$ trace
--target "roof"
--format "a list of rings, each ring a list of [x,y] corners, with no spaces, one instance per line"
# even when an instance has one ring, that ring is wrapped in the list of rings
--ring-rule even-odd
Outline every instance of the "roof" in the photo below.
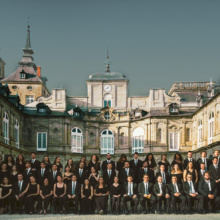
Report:
[[[96,72],[98,73],[94,73],[89,76],[89,80],[116,80],[114,79],[121,80],[126,80],[125,74],[124,76],[122,73],[116,72]]]

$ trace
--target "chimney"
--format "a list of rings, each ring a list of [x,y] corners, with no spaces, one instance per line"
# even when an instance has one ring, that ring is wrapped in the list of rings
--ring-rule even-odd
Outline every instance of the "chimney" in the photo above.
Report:
[[[37,66],[37,73],[38,77],[42,78],[41,77],[41,67],[39,66]]]

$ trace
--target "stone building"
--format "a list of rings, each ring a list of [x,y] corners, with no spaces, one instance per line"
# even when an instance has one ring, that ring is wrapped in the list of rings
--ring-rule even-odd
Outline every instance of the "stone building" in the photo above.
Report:
[[[38,73],[32,57],[33,52],[30,45],[30,32],[28,27],[28,35],[23,57],[19,67],[15,72],[1,81],[0,90],[0,148],[1,154],[10,154],[17,155],[19,151],[27,155],[32,151],[36,151],[41,156],[48,154],[52,159],[57,155],[61,156],[63,161],[71,157],[76,161],[83,155],[87,155],[87,160],[93,154],[98,154],[102,160],[109,151],[116,160],[123,153],[131,157],[134,152],[138,151],[143,159],[147,153],[152,152],[158,161],[162,153],[166,153],[170,161],[176,151],[184,155],[190,150],[195,151],[194,158],[198,157],[200,151],[204,149],[208,151],[208,155],[212,154],[214,149],[219,149],[220,143],[220,87],[213,82],[178,82],[173,84],[168,93],[162,89],[150,89],[148,97],[128,97],[128,85],[129,81],[123,74],[116,72],[111,72],[109,56],[107,55],[105,72],[99,72],[89,75],[87,82],[87,97],[67,97],[65,89],[53,89],[50,93],[46,87],[45,79]],[[20,78],[20,74],[24,73],[31,77]],[[27,96],[34,96],[31,102],[27,102]],[[36,89],[29,90],[29,86]]]

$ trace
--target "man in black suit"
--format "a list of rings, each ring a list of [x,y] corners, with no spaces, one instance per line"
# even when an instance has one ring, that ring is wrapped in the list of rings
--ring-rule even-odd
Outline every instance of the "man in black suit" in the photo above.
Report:
[[[126,167],[122,169],[119,176],[119,180],[121,184],[125,184],[123,183],[127,182],[127,178],[128,176],[132,176],[134,180],[134,173],[133,169],[130,168],[130,165],[128,161],[127,160],[124,164],[124,167]]]
[[[220,168],[220,154],[219,150],[215,150],[213,154],[213,157],[217,157],[218,158],[218,162],[217,163]]]
[[[11,209],[10,208],[9,214],[12,214],[14,211],[15,202],[18,202],[19,204],[19,214],[22,214],[22,210],[24,203],[25,195],[25,191],[27,187],[28,183],[23,180],[23,174],[19,173],[18,176],[18,180],[17,182],[13,184],[12,196],[9,197],[9,201]]]
[[[134,160],[133,158],[130,162],[130,166],[134,171],[134,182],[138,183],[139,182],[138,178],[139,170],[141,169],[143,161],[142,163],[142,161],[138,159],[139,155],[138,152],[135,152],[134,155]]]
[[[210,174],[209,172],[205,172],[204,176],[204,180],[200,181],[199,184],[198,190],[200,194],[204,196],[204,207],[207,212],[208,203],[210,202],[210,203],[212,207],[212,211],[215,212],[216,212],[218,207],[220,203],[220,197],[218,196],[218,192],[215,181],[211,179],[210,178]]]
[[[167,214],[168,212],[169,214],[170,201],[170,197],[168,189],[166,183],[163,183],[163,178],[162,176],[158,176],[157,179],[157,183],[154,184],[154,186],[153,191],[157,199],[157,210],[158,214],[161,214],[162,201],[164,201],[164,206]],[[165,170],[165,167],[164,168]]]
[[[148,162],[146,161],[143,162],[143,167],[139,170],[138,177],[140,183],[141,181],[142,183],[144,174],[147,174],[149,177],[149,182],[154,183],[155,179],[154,175],[154,171],[152,169],[148,168]]]
[[[67,193],[66,200],[66,211],[68,214],[69,210],[69,202],[70,202],[74,203],[75,201],[75,214],[79,213],[78,212],[78,203],[80,199],[81,195],[81,185],[78,181],[77,183],[77,179],[76,175],[73,175],[71,179],[73,180],[67,185],[67,191],[66,195]]]
[[[138,193],[140,197],[140,203],[142,208],[142,212],[143,214],[147,214],[148,212],[146,206],[146,202],[151,203],[151,210],[149,210],[150,212],[154,214],[155,213],[155,209],[156,201],[157,201],[155,195],[153,193],[153,183],[149,182],[149,176],[146,174],[144,174],[142,182],[138,184]]]
[[[31,167],[34,172],[35,172],[40,169],[40,163],[36,158],[36,154],[37,153],[33,152],[31,154]]]
[[[29,183],[30,181],[30,176],[35,176],[35,171],[32,170],[31,166],[31,162],[30,161],[26,161],[25,164],[26,169],[25,170],[23,174],[23,177],[24,181]]]
[[[198,171],[198,179],[199,181],[204,180],[204,175],[206,171],[205,170],[205,164],[203,163],[200,164],[200,169]]]
[[[88,173],[86,169],[84,169],[84,165],[85,166],[83,162],[80,162],[79,167],[79,168],[75,170],[74,174],[75,174],[77,178],[77,182],[80,182],[78,183],[83,184],[85,179],[89,178],[88,177]]]
[[[110,186],[114,181],[114,177],[116,176],[116,173],[114,169],[113,171],[112,164],[110,163],[108,163],[107,168],[107,170],[104,170],[103,173],[103,178],[105,182],[105,183],[109,188]]]
[[[108,152],[106,156],[107,160],[103,161],[102,166],[102,171],[106,170],[107,168],[108,163],[111,163],[112,165],[112,169],[115,170],[115,163],[112,159],[111,161],[111,154],[109,153]]]
[[[57,166],[58,165],[54,164],[52,166],[52,170],[53,171],[49,172],[49,181],[52,186],[56,183],[57,183],[57,176],[61,176],[62,178],[62,176],[61,172],[57,171]]]
[[[165,165],[161,164],[159,170],[160,168],[160,171],[156,173],[156,178],[157,180],[158,176],[162,176],[163,179],[162,180],[163,183],[168,184],[170,183],[170,176],[168,172],[165,172]]]
[[[187,181],[183,183],[183,190],[186,196],[188,206],[188,210],[189,214],[192,214],[192,209],[193,201],[196,200],[198,201],[198,209],[199,213],[203,214],[204,197],[202,195],[198,194],[198,183],[192,181],[192,174],[187,174]]]
[[[209,170],[211,179],[213,179],[216,183],[217,188],[219,193],[220,193],[220,167],[218,165],[218,158],[216,157],[215,156],[212,160],[213,163],[209,166]]]
[[[46,178],[48,178],[49,174],[49,172],[46,168],[46,164],[43,162],[41,162],[41,169],[37,170],[36,176],[37,180],[37,183],[41,185],[39,186],[43,185],[45,177]]]
[[[136,213],[137,215],[137,208],[139,201],[138,197],[137,184],[133,182],[133,178],[132,176],[128,176],[127,178],[127,182],[125,183],[124,184],[123,191],[123,195],[122,202],[125,209],[126,215],[129,214],[128,208],[127,206],[127,202],[129,201],[133,202],[131,204],[132,209],[132,213]]]
[[[210,161],[207,159],[207,155],[206,151],[202,151],[201,153],[201,157],[197,160],[197,169],[199,170],[201,162],[202,163],[206,164],[205,165],[205,170],[208,171],[209,169]]]
[[[176,176],[172,176],[172,180],[171,182],[168,186],[169,193],[171,197],[172,211],[173,212],[176,214],[178,214],[178,212],[176,206],[177,202],[180,203],[181,210],[184,214],[185,210],[186,198],[184,194],[183,193],[183,188],[182,183],[177,183],[177,178]]]
[[[188,165],[189,162],[193,162],[193,165],[194,169],[197,169],[198,166],[197,165],[196,159],[195,161],[192,157],[192,151],[188,151],[188,158],[185,159],[183,165],[184,169],[186,169]]]

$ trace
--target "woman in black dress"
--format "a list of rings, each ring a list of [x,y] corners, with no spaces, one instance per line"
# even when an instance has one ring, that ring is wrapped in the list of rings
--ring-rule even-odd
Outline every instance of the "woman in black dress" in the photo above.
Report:
[[[121,155],[118,161],[117,162],[117,169],[119,172],[120,174],[120,172],[124,167],[125,160],[126,162],[127,160],[127,156],[125,154],[121,154]]]
[[[191,174],[192,176],[192,181],[194,182],[198,182],[198,174],[197,170],[193,167],[193,162],[191,162],[193,161],[189,162],[186,168],[183,173],[183,178],[184,182],[187,181],[187,174]]]
[[[148,153],[145,159],[146,162],[147,160],[148,164],[148,168],[153,169],[151,170],[155,170],[157,166],[156,162],[155,161],[154,157],[152,153]]]
[[[110,187],[110,194],[112,202],[112,210],[113,214],[119,214],[120,210],[120,206],[122,193],[122,188],[120,184],[119,185],[119,180],[117,176],[114,177],[114,182]]]
[[[109,193],[107,185],[105,185],[103,177],[100,177],[97,185],[95,189],[94,188],[95,201],[97,209],[97,211],[99,214],[103,214],[106,213],[106,204],[108,197]]]
[[[91,170],[91,172],[88,179],[89,179],[90,183],[90,184],[93,188],[97,185],[99,178],[99,173],[97,172],[95,167],[92,167]]]
[[[13,164],[12,169],[10,176],[10,181],[12,184],[17,183],[18,179],[17,177],[18,175],[17,167],[18,166],[14,165]]]
[[[90,184],[88,179],[85,179],[82,187],[81,188],[81,210],[82,214],[91,214],[92,201],[93,195],[93,188]]]
[[[39,195],[40,189],[39,183],[38,185],[36,182],[36,178],[34,176],[30,176],[30,182],[27,187],[24,194],[26,194],[27,195],[24,202],[25,202],[25,210],[26,214],[33,214],[35,213],[35,209],[34,207],[35,201],[37,201]]]
[[[161,157],[161,161],[158,162],[159,167],[162,165],[166,166],[165,167],[165,172],[169,172],[168,171],[170,172],[169,167],[170,169],[170,163],[168,162],[165,154],[164,153]]]
[[[88,165],[88,172],[90,173],[91,172],[91,168],[94,167],[96,167],[94,168],[98,171],[100,171],[100,161],[97,155],[96,156],[95,154],[91,156],[91,159]]]
[[[16,163],[17,169],[19,173],[23,173],[25,169],[25,160],[23,155],[21,154],[20,153],[16,159]]]
[[[4,178],[5,177],[9,178],[10,174],[8,170],[7,169],[7,165],[4,161],[1,166],[0,177],[0,182],[2,182]]]
[[[43,162],[45,163],[46,167],[47,170],[50,171],[51,171],[52,167],[49,157],[50,156],[44,156]]]
[[[65,172],[63,174],[63,179],[65,184],[68,185],[68,183],[70,183],[72,181],[71,178],[73,174],[74,173],[70,172],[70,167],[67,165],[65,168]]]
[[[175,164],[172,169],[171,172],[171,178],[172,180],[172,176],[176,176],[177,178],[177,183],[182,183],[183,181],[183,172],[179,169],[179,165],[177,164]]]
[[[53,191],[51,185],[49,185],[49,182],[48,178],[45,178],[44,180],[44,184],[40,186],[40,196],[38,198],[38,204],[40,212],[40,214],[45,214],[47,213],[47,209],[52,199]],[[43,201],[44,203],[44,208],[42,209],[43,206],[42,205]]]
[[[175,164],[178,164],[180,170],[183,172],[183,161],[182,156],[178,153],[177,152],[174,156],[174,159],[171,164],[172,168]]]
[[[64,207],[66,203],[65,204],[65,200],[64,196],[66,195],[66,185],[63,181],[61,176],[57,176],[57,183],[54,184],[53,194],[54,196],[53,200],[54,214],[57,214],[59,210],[59,213],[62,214],[63,212],[63,207]],[[65,206],[65,210],[66,212],[66,208]],[[58,208],[59,206],[59,209]]]
[[[73,173],[75,172],[75,168],[73,160],[71,158],[67,160],[67,162],[66,166],[69,166],[70,168],[70,172]]]
[[[12,186],[9,181],[9,178],[5,177],[4,176],[2,184],[0,186],[0,214],[3,214],[4,210],[7,207],[5,206],[9,206],[9,198],[12,192]]]
[[[56,164],[57,166],[57,170],[58,172],[62,172],[63,168],[63,167],[60,161],[61,160],[60,157],[56,157],[53,164]]]
[[[12,155],[8,155],[6,158],[6,161],[5,161],[7,165],[7,169],[9,172],[10,174],[13,164],[14,166],[14,157],[13,159]]]

